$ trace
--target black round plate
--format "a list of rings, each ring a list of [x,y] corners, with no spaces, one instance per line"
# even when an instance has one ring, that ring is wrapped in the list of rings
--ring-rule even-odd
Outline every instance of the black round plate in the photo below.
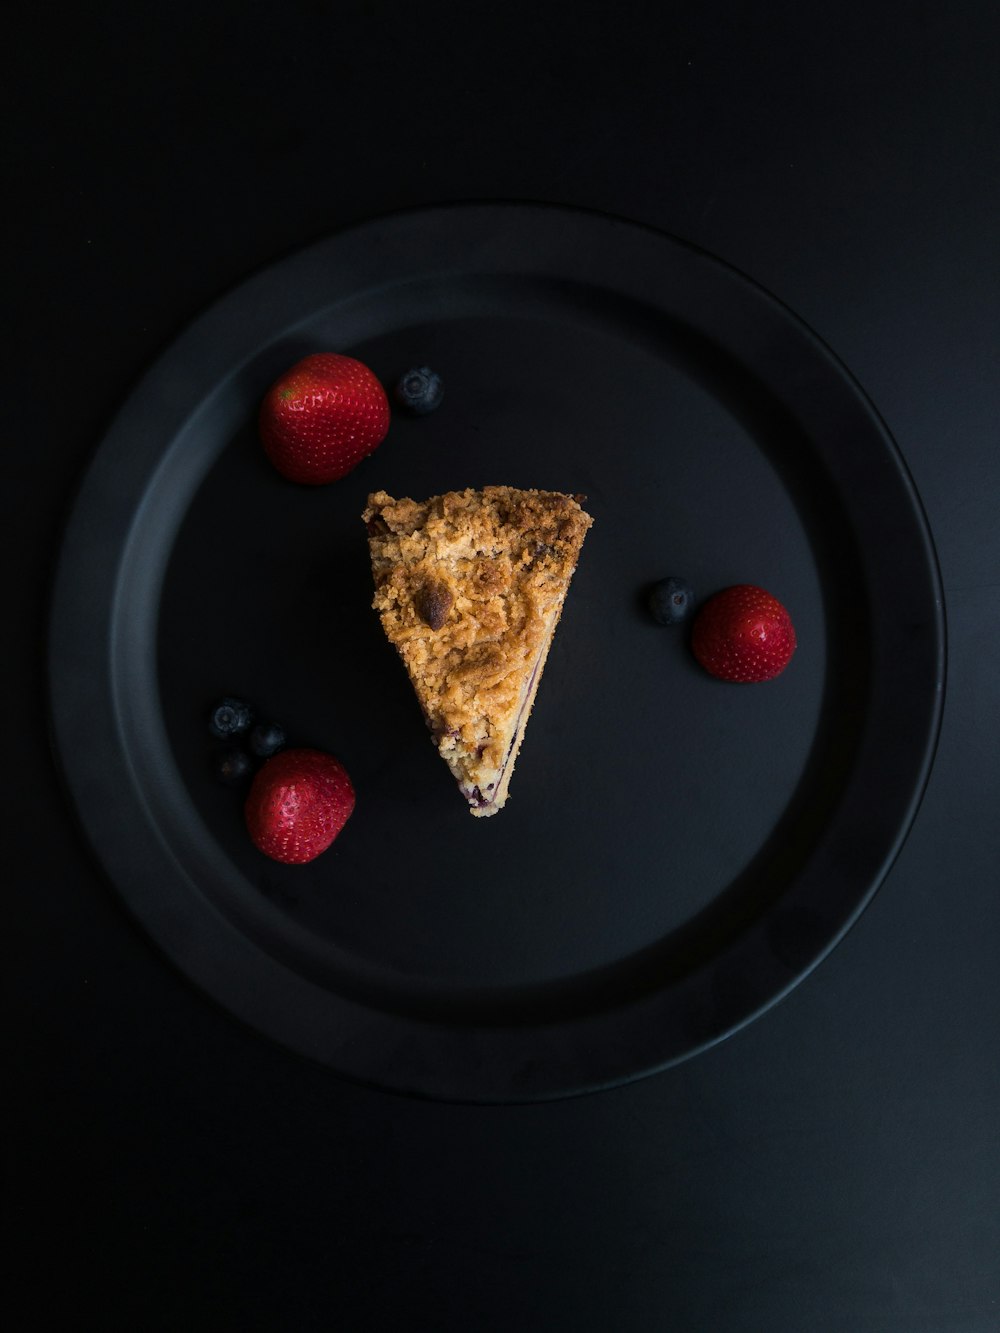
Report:
[[[945,631],[930,533],[902,460],[877,412],[832,352],[777,300],[718,260],[657,232],[609,217],[540,206],[464,205],[392,216],[323,241],[254,277],[201,316],[148,373],[116,418],[83,483],[57,571],[49,664],[56,745],[86,832],[129,909],[188,976],[259,1031],[351,1077],[390,1089],[457,1100],[523,1100],[595,1090],[669,1066],[729,1034],[789,991],[842,936],[881,883],[911,822],[928,774],[941,708]],[[584,492],[594,520],[539,693],[505,811],[490,820],[473,820],[429,742],[408,682],[373,613],[363,508],[369,489],[415,497],[490,483]],[[444,406],[424,419],[395,414],[386,442],[342,483],[310,490],[283,481],[263,458],[254,427],[258,401],[278,373],[311,350],[351,352],[389,384],[410,365],[432,365],[446,381]],[[242,826],[241,795],[214,783],[205,709],[221,693],[246,695],[298,743],[337,753],[356,781],[358,809],[332,849],[307,867],[281,867],[255,852]],[[641,605],[648,582],[673,573],[688,578],[702,598],[733,582],[760,583],[789,606],[801,644],[786,673],[765,685],[724,685],[693,663],[685,630],[655,626]]]

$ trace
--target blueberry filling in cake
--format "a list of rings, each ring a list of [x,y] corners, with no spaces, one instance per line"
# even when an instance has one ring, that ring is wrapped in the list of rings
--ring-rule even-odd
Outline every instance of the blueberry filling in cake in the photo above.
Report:
[[[382,491],[371,494],[364,515],[368,530],[375,590],[374,604],[387,636],[403,660],[438,752],[449,766],[474,815],[491,816],[504,806],[512,773],[554,633],[591,518],[580,506],[581,497],[500,486],[446,493],[423,502],[394,498]]]

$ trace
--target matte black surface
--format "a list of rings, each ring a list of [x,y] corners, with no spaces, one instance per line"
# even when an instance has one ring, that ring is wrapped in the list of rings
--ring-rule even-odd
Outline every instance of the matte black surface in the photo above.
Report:
[[[9,1005],[5,1209],[13,1234],[5,1322],[26,1329],[540,1329],[992,1333],[998,1322],[1000,1044],[998,856],[998,384],[997,11],[991,6],[824,9],[788,5],[560,11],[509,4],[478,33],[446,7],[301,2],[281,14],[254,6],[13,12],[6,32],[8,300],[3,507],[8,627],[5,976]],[[884,415],[928,510],[948,608],[948,693],[934,769],[911,834],[877,896],[835,952],[764,1019],[675,1069],[599,1095],[535,1106],[474,1107],[422,1102],[360,1088],[262,1038],[205,999],[136,929],[74,819],[44,738],[44,628],[54,562],[79,478],[136,379],[206,305],[262,266],[344,227],[408,206],[493,198],[537,199],[630,217],[691,241],[753,275],[834,346]]]

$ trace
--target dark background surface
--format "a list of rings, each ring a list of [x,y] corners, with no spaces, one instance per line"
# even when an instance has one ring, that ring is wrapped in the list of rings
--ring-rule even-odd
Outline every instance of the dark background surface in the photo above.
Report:
[[[4,50],[8,349],[2,499],[8,632],[6,838],[17,872],[6,877],[6,1210],[14,1229],[8,1317],[16,1329],[523,1329],[985,1333],[1000,1327],[1000,1061],[998,759],[1000,307],[1000,99],[994,70],[1000,18],[993,6],[868,5],[814,13],[799,5],[609,6],[593,11],[509,4],[478,23],[455,6],[301,1],[280,11],[235,4],[148,11],[121,4],[62,13],[16,5]],[[46,746],[42,657],[46,587],[74,485],[110,416],[143,369],[202,307],[263,263],[346,225],[402,206],[504,196],[599,208],[660,227],[715,252],[773,290],[833,345],[879,406],[916,477],[938,545],[949,618],[949,684],[938,760],[917,823],[889,879],[847,939],[787,1001],[724,1044],[669,1072],[603,1095],[539,1106],[480,1108],[422,1103],[353,1087],[256,1037],[193,990],[129,922],[75,827]]]

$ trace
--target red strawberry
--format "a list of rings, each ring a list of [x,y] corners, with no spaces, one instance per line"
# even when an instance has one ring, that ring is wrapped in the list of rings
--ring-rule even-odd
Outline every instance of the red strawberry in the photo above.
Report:
[[[268,760],[257,772],[246,800],[245,817],[250,836],[258,849],[274,860],[290,864],[312,861],[332,844],[354,809],[355,793],[347,772],[337,758],[317,750],[297,748],[280,752]]]
[[[380,444],[389,429],[390,409],[384,388],[370,369],[354,358],[332,353],[318,353],[303,358],[274,383],[264,398],[258,421],[265,452],[280,473],[293,481],[309,485],[321,485],[344,477]]]
[[[778,676],[788,664],[796,648],[796,637],[790,616],[781,603],[768,592],[753,585],[735,585],[716,594],[699,611],[693,626],[692,649],[700,664],[714,676],[727,681],[757,682]]]

